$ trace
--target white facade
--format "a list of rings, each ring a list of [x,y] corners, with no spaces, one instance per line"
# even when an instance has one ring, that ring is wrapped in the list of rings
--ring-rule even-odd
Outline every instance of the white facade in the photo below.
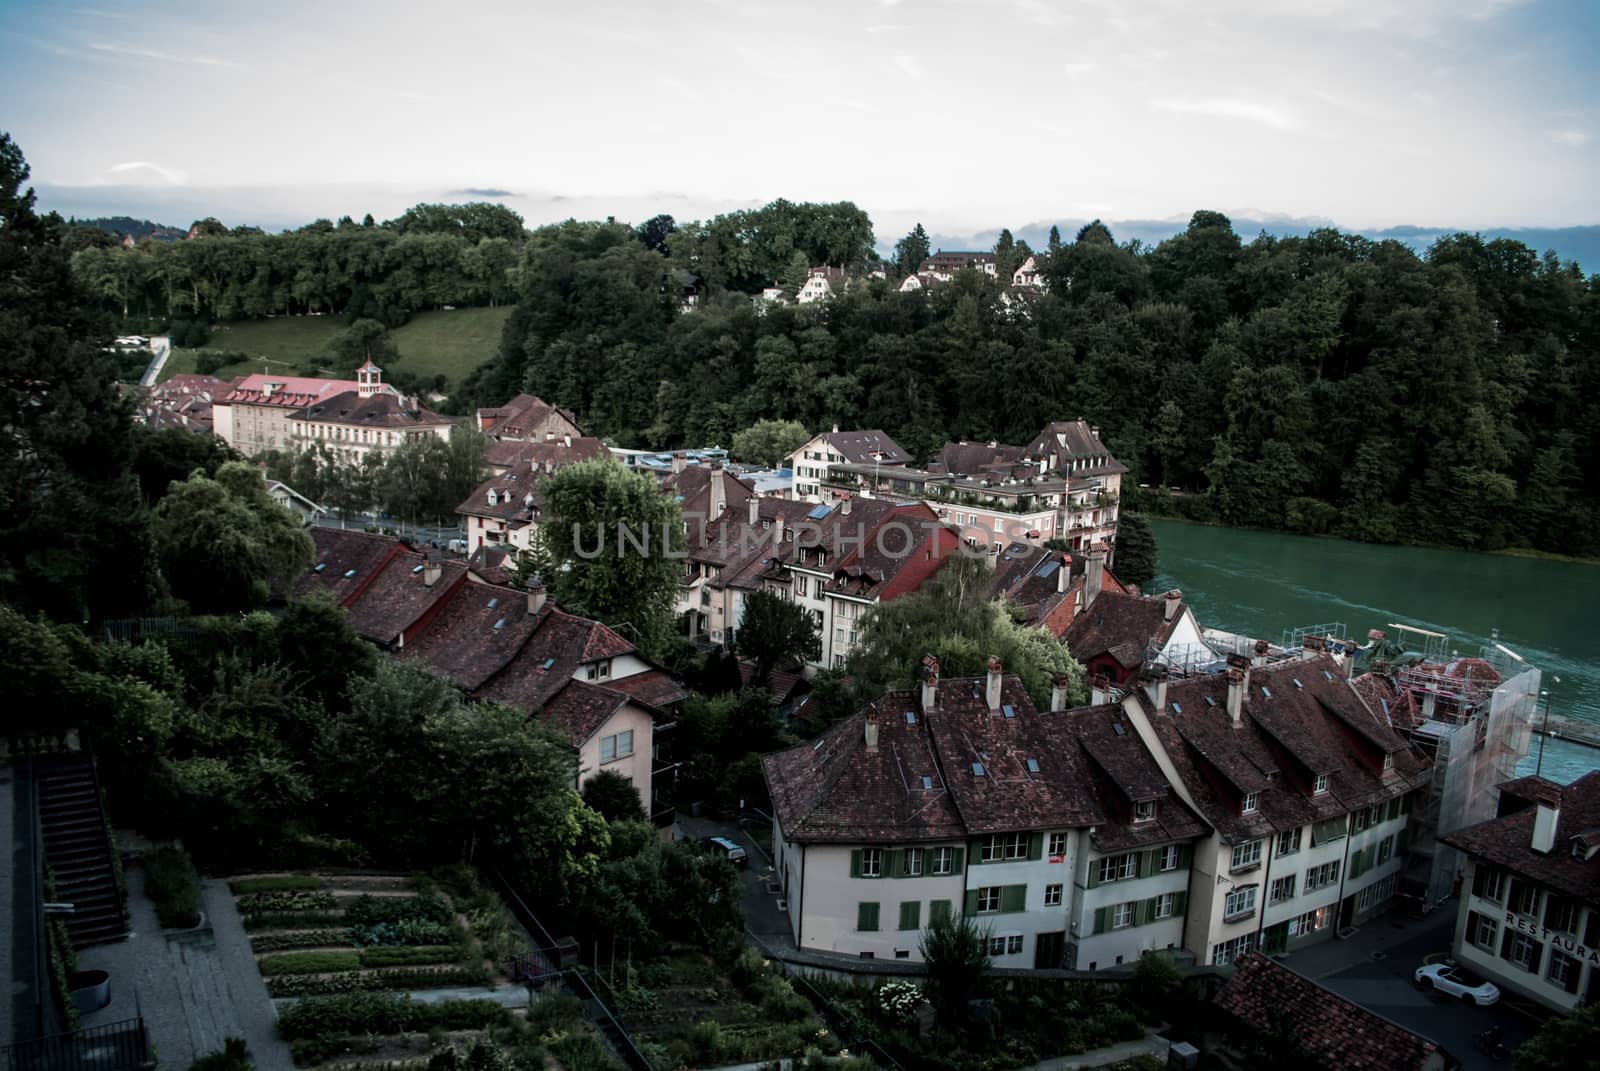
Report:
[[[1454,959],[1487,977],[1504,990],[1533,999],[1548,1008],[1566,1012],[1600,996],[1600,908],[1567,897],[1515,873],[1482,860],[1470,860],[1466,868],[1453,943]]]
[[[813,502],[820,502],[820,484],[826,478],[829,464],[842,464],[847,460],[832,447],[826,434],[818,434],[787,457],[787,466],[793,473],[793,498]]]
[[[642,707],[630,702],[618,708],[588,739],[578,744],[578,788],[601,771],[615,772],[629,780],[639,792],[641,805],[648,812],[652,807],[653,719]],[[630,655],[611,660],[619,663],[625,658],[637,659]],[[584,679],[581,667],[576,679]]]
[[[1151,848],[1101,853],[1087,851],[1074,868],[1075,907],[1072,913],[1066,966],[1093,970],[1135,961],[1144,953],[1174,949],[1182,945],[1192,851],[1191,842],[1175,842]]]
[[[1036,287],[1042,289],[1046,288],[1046,282],[1043,275],[1042,257],[1036,254],[1028,257],[1013,273],[1013,285],[1018,286]]]

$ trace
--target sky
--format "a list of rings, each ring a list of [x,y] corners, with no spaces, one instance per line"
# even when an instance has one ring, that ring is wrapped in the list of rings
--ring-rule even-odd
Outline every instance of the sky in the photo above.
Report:
[[[923,220],[932,231],[955,232],[1077,218],[1178,219],[1204,207],[1254,219],[1314,218],[1356,228],[1409,224],[1468,227],[1600,224],[1600,6],[1592,0],[807,0],[512,0],[233,3],[220,1],[0,0],[0,123],[27,153],[42,206],[80,215],[132,214],[182,226],[203,215],[273,227],[370,211],[381,220],[420,200],[504,200],[535,224],[568,217],[640,220],[663,210],[688,219],[774,200],[853,201],[871,213],[882,239]]]

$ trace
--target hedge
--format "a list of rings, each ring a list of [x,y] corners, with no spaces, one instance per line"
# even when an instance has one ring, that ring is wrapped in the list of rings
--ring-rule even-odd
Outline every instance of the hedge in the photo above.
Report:
[[[460,955],[460,951],[456,946],[444,945],[426,945],[422,946],[392,946],[366,948],[360,954],[362,966],[372,968],[397,966],[453,963]]]
[[[353,944],[348,929],[317,929],[264,934],[251,939],[252,952],[259,954],[309,948],[342,947]]]
[[[262,976],[319,974],[357,970],[362,966],[360,953],[353,951],[313,951],[309,952],[291,952],[266,957],[258,961],[258,967]]]
[[[230,888],[236,896],[258,893],[304,890],[320,890],[323,886],[322,879],[308,875],[292,875],[269,877],[239,879],[230,882]]]
[[[480,966],[439,965],[403,967],[380,970],[360,970],[334,974],[310,975],[287,975],[268,977],[265,981],[269,994],[274,997],[317,997],[341,994],[360,994],[392,989],[412,990],[450,988],[482,984],[488,981],[488,972]]]
[[[392,1034],[429,1031],[437,1027],[448,1031],[482,1029],[506,1023],[510,1017],[507,1009],[491,1000],[453,1000],[436,1003],[415,1002],[405,995],[381,993],[355,993],[300,1001],[283,1009],[279,1015],[278,1026],[281,1037],[291,1041],[335,1034]]]
[[[344,913],[337,911],[263,911],[265,912],[242,913],[242,923],[246,930],[281,928],[298,928],[342,925],[345,920]]]
[[[145,894],[152,901],[162,926],[172,928],[192,928],[200,923],[200,892],[198,875],[187,853],[177,848],[162,848],[144,857],[145,881]]]

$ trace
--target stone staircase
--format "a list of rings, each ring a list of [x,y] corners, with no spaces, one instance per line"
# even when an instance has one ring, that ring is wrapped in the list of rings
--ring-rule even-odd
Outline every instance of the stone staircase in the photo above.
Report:
[[[74,912],[63,916],[75,948],[122,940],[128,933],[127,915],[112,856],[113,847],[101,807],[93,757],[81,753],[35,760],[35,777],[46,861],[54,877],[56,901],[74,904]]]

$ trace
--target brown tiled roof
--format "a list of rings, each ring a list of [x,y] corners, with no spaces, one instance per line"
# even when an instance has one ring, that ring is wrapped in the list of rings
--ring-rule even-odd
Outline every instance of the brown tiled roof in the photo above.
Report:
[[[933,574],[960,545],[959,531],[951,526],[938,526],[937,514],[924,503],[892,503],[890,509],[879,512],[875,520],[855,513],[843,514],[843,507],[835,509],[841,529],[848,531],[853,520],[859,527],[861,543],[849,545],[848,552],[831,564],[832,576],[825,589],[830,593],[886,602],[914,590]],[[848,532],[853,540],[857,532]]]
[[[565,438],[536,442],[516,440],[491,441],[485,453],[486,464],[496,469],[508,469],[526,463],[542,474],[578,461],[609,456],[609,451],[601,439],[591,437],[577,436],[570,439],[570,446]]]
[[[300,598],[317,591],[325,591],[342,603],[365,587],[388,559],[406,549],[406,545],[391,537],[360,531],[317,526],[309,530],[316,548],[316,562],[294,582],[294,594]]]
[[[357,390],[351,390],[311,403],[289,417],[294,421],[320,422],[360,428],[407,429],[453,425],[459,418],[440,415],[415,402],[386,391],[363,395]]]
[[[1103,589],[1098,597],[1074,618],[1063,638],[1075,658],[1084,663],[1107,652],[1129,669],[1140,665],[1151,646],[1164,647],[1182,615],[1182,606],[1170,621],[1165,619],[1166,601],[1164,596],[1147,597]]]
[[[510,579],[511,551],[505,547],[486,544],[473,551],[466,562],[472,571],[489,584],[506,585]]]
[[[1573,857],[1573,838],[1582,835],[1593,844],[1592,835],[1600,823],[1600,770],[1595,770],[1564,787],[1542,778],[1527,777],[1500,785],[1503,805],[1508,795],[1523,803],[1522,809],[1439,837],[1442,842],[1519,874],[1600,908],[1600,856],[1586,861]],[[1547,854],[1536,853],[1531,846],[1536,809],[1533,801],[1542,798],[1549,802],[1559,798],[1559,810],[1553,850]]]
[[[625,693],[645,705],[658,708],[679,702],[690,694],[666,670],[653,669],[645,672],[609,681],[607,687],[615,691]]]
[[[796,689],[807,683],[801,674],[773,669],[765,686],[778,703],[787,700]],[[757,667],[755,661],[749,658],[739,658],[738,664],[741,680],[745,687],[755,687],[755,674]]]
[[[429,567],[423,554],[405,549],[388,559],[371,581],[347,607],[347,617],[357,633],[370,641],[387,646],[444,598],[453,586],[465,577],[467,567],[463,562],[449,561],[434,563],[440,574],[432,585],[427,583]]]
[[[543,474],[534,471],[530,463],[523,463],[499,475],[492,476],[479,485],[456,509],[457,513],[469,516],[501,520],[516,528],[538,521],[542,513],[543,499],[537,486]]]
[[[602,624],[548,607],[540,616],[527,638],[493,674],[474,689],[474,697],[531,711],[539,709],[584,663],[632,652],[633,645]]]
[[[910,462],[911,456],[881,428],[868,430],[823,432],[822,436],[832,448],[843,457],[847,463],[868,464],[876,462],[883,465],[905,464]]]
[[[1330,657],[1323,654],[1311,659],[1251,669],[1241,707],[1241,724],[1233,726],[1227,710],[1228,683],[1224,675],[1205,675],[1170,682],[1166,707],[1158,712],[1143,688],[1135,693],[1203,818],[1231,841],[1248,840],[1344,814],[1420,787],[1428,780],[1429,762],[1370,712]],[[1260,792],[1257,812],[1241,816],[1240,801],[1247,792]],[[1328,791],[1313,795],[1315,775],[1329,774]],[[1385,775],[1381,766],[1386,753],[1393,756],[1393,771]]]
[[[1048,424],[1025,447],[1026,457],[1047,460],[1055,456],[1055,462],[1050,466],[1052,471],[1064,471],[1070,469],[1068,462],[1075,459],[1088,461],[1090,465],[1071,471],[1068,476],[1088,476],[1126,472],[1126,467],[1116,460],[1093,432],[1089,424],[1082,419],[1073,421],[1059,421]]]
[[[1126,718],[1120,705],[1106,705],[1069,711],[1047,720],[1063,736],[1075,737],[1108,821],[1095,827],[1091,840],[1098,852],[1123,851],[1206,836],[1211,829],[1174,791]],[[1134,803],[1154,802],[1156,812],[1151,820],[1134,822]]]
[[[573,435],[579,433],[573,414],[567,410],[560,409],[533,395],[519,394],[504,405],[477,409],[477,416],[484,432],[496,439],[523,439],[553,415],[570,424]]]
[[[690,547],[703,546],[712,527],[718,520],[727,515],[746,516],[748,499],[755,495],[754,487],[730,471],[716,465],[691,465],[678,472],[665,473],[661,479],[662,488],[678,500],[687,528],[687,538]],[[720,512],[713,512],[713,487],[718,471],[721,475],[724,504]]]
[[[539,720],[560,729],[575,745],[580,745],[594,735],[619,708],[630,701],[630,696],[611,689],[570,678],[559,690],[546,701],[538,715]]]
[[[1297,972],[1256,952],[1235,960],[1233,975],[1213,1000],[1216,1006],[1258,1031],[1272,1031],[1283,1023],[1291,1024],[1297,1044],[1315,1067],[1328,1071],[1422,1071],[1440,1052],[1438,1045],[1322,987]]]
[[[946,442],[935,462],[929,464],[929,471],[961,476],[975,475],[996,464],[1010,466],[1024,455],[1024,447],[993,443]]]
[[[997,263],[997,255],[991,251],[947,251],[939,250],[926,258],[919,267],[919,273],[938,271],[948,272],[989,263]]]
[[[459,586],[417,636],[407,639],[400,657],[419,659],[430,670],[472,693],[508,664],[535,631],[542,619],[554,611],[547,607],[537,615],[528,614],[528,596],[522,591],[494,585],[469,583]]]

